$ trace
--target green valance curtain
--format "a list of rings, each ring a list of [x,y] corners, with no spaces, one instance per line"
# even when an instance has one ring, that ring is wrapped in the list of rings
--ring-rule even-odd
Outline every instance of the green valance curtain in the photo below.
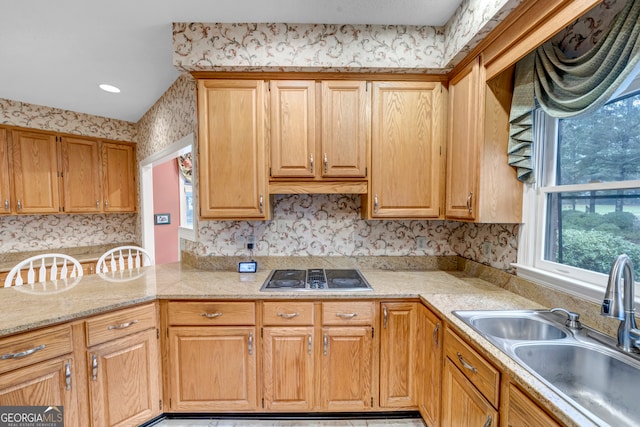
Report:
[[[634,70],[640,61],[640,0],[629,0],[613,22],[605,36],[591,50],[576,58],[569,58],[556,46],[550,42],[545,43],[516,64],[513,100],[510,115],[510,137],[508,149],[509,163],[517,169],[518,179],[524,182],[533,182],[533,167],[531,154],[533,117],[532,112],[537,103],[550,116],[558,118],[572,117],[598,108],[605,104]]]

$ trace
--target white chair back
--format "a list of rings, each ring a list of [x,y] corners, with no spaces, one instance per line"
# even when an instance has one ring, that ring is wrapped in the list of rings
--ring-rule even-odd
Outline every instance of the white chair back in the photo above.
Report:
[[[53,253],[41,254],[25,259],[12,268],[5,280],[4,287],[17,286],[21,286],[24,284],[33,284],[37,282],[42,282],[60,280],[71,278],[77,278],[83,276],[83,268],[79,261],[69,255]]]
[[[143,248],[135,246],[121,246],[109,250],[100,257],[96,265],[96,273],[105,273],[117,271],[136,269],[145,266],[152,265],[152,259],[149,253]]]

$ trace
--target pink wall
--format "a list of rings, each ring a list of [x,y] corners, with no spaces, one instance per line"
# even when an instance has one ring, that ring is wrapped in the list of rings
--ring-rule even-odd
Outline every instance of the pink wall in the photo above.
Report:
[[[170,224],[162,225],[154,225],[155,251],[155,264],[161,264],[179,261],[179,249],[178,228],[180,220],[179,180],[180,178],[176,159],[172,160],[153,168],[153,186],[154,214],[170,214]]]

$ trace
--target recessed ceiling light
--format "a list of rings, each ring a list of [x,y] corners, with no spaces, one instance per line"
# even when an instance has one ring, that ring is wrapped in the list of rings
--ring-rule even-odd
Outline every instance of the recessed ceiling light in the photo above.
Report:
[[[119,93],[120,91],[120,89],[119,88],[112,85],[106,84],[100,84],[99,87],[103,90],[107,92],[114,93]]]

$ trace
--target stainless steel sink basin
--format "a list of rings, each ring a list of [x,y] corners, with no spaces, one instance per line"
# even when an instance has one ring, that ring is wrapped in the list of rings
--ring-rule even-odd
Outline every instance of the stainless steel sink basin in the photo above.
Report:
[[[636,404],[638,385],[640,381],[640,356],[621,352],[617,349],[615,340],[593,329],[579,325],[573,328],[565,326],[567,314],[546,310],[477,310],[473,311],[453,311],[454,314],[555,391],[564,400],[599,426],[637,426],[640,419],[640,405]]]
[[[632,360],[597,347],[590,347],[585,344],[537,343],[514,346],[514,353],[517,360],[534,371],[535,374],[567,397],[573,400],[606,423],[614,426],[637,425],[640,419],[640,406],[637,402],[638,383],[640,385],[640,364]]]
[[[568,335],[567,329],[563,326],[559,326],[544,317],[545,313],[551,315],[551,313],[531,310],[508,310],[506,311],[456,311],[455,314],[487,338],[498,338],[508,340],[553,340],[566,338]]]

